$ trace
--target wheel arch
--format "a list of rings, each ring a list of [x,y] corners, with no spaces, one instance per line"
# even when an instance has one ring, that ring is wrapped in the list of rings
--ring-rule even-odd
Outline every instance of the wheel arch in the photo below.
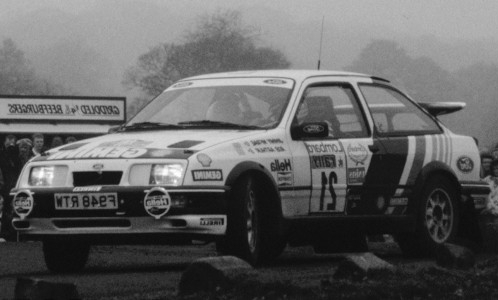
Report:
[[[454,171],[447,165],[439,161],[435,161],[425,165],[418,175],[414,185],[413,191],[414,191],[412,199],[409,204],[408,211],[412,213],[417,213],[418,205],[418,200],[421,196],[424,186],[429,180],[431,178],[435,176],[443,176],[447,178],[456,189],[457,194],[460,196],[461,194],[461,186]]]
[[[275,213],[278,218],[283,218],[280,195],[277,188],[277,185],[272,175],[269,170],[265,168],[262,164],[252,161],[245,161],[236,165],[232,170],[227,177],[226,181],[226,185],[231,187],[240,179],[247,175],[252,175],[261,183],[266,192],[268,192],[271,196],[269,201],[265,201],[265,208],[270,210],[270,212]]]

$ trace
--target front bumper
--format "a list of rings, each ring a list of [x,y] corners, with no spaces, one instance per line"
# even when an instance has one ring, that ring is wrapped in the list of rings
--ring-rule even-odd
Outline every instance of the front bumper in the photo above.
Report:
[[[104,235],[115,234],[119,235],[128,234],[172,234],[177,235],[181,234],[198,235],[223,235],[226,230],[226,215],[179,215],[172,217],[165,216],[158,220],[151,217],[135,217],[125,218],[121,217],[111,218],[26,218],[22,220],[19,218],[14,218],[12,222],[13,226],[20,234],[39,235]]]
[[[10,194],[14,197],[19,192],[29,193],[33,199],[33,206],[31,212],[24,216],[16,216],[12,222],[14,228],[22,235],[42,236],[49,235],[117,235],[121,236],[147,234],[173,235],[214,236],[223,235],[226,230],[226,188],[203,188],[195,187],[167,188],[172,203],[168,212],[160,217],[155,217],[149,214],[144,206],[145,197],[151,186],[139,187],[128,187],[102,186],[98,193],[116,193],[118,205],[115,209],[60,209],[56,208],[55,194],[82,194],[91,195],[91,192],[76,193],[74,188],[44,188],[25,190],[15,190]]]

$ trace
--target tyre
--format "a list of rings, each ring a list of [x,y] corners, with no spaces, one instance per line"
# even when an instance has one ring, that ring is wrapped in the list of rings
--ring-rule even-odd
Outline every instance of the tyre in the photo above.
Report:
[[[47,267],[51,272],[60,273],[76,272],[83,269],[88,259],[90,247],[87,243],[75,239],[67,238],[51,238],[43,240],[43,250],[45,262]]]
[[[225,237],[219,239],[216,243],[216,248],[219,253],[229,255],[233,255],[245,260],[253,265],[258,265],[269,261],[279,256],[285,247],[283,240],[276,232],[278,224],[274,221],[278,218],[269,214],[264,208],[266,207],[264,201],[273,201],[276,199],[264,199],[264,189],[253,176],[244,176],[241,180],[237,181],[232,190],[228,201],[227,230]]]
[[[449,242],[454,241],[457,235],[460,219],[460,213],[458,195],[456,188],[449,179],[443,176],[434,176],[428,180],[423,190],[421,195],[416,223],[416,231],[412,233],[401,234],[396,236],[396,240],[404,254],[411,257],[417,257],[433,255],[435,250],[438,245]]]

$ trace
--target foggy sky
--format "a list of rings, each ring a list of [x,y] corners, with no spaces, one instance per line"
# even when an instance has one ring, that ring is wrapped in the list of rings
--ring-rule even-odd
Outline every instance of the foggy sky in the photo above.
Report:
[[[187,30],[193,30],[198,16],[228,9],[242,12],[243,22],[260,30],[262,43],[282,51],[289,58],[293,68],[311,69],[316,67],[318,59],[321,23],[324,18],[322,57],[322,69],[342,69],[353,61],[365,45],[373,39],[383,38],[398,41],[412,56],[429,56],[444,68],[451,71],[481,61],[498,62],[498,1],[462,0],[283,0],[55,0],[0,0],[0,39],[12,38],[27,55],[42,75],[52,75],[56,80],[73,78],[74,84],[80,84],[75,74],[50,74],[51,65],[44,64],[50,51],[59,45],[81,46],[89,48],[87,52],[95,52],[106,69],[106,78],[100,78],[100,87],[92,87],[91,91],[106,94],[129,96],[129,92],[121,84],[123,72],[135,63],[138,57],[152,47],[161,43],[180,43]],[[61,61],[69,62],[70,58]]]
[[[214,11],[220,8],[229,8],[243,11],[248,8],[256,6],[265,6],[286,13],[295,20],[305,22],[312,20],[320,20],[324,15],[327,22],[333,23],[339,27],[367,27],[380,30],[394,31],[401,34],[407,34],[416,36],[429,34],[442,38],[497,38],[498,22],[498,1],[488,0],[419,0],[415,1],[399,0],[269,0],[260,0],[146,0],[162,8],[173,9],[177,7],[189,7],[192,15]],[[0,18],[14,18],[20,15],[43,8],[56,8],[76,14],[93,8],[98,4],[104,2],[116,4],[123,1],[96,0],[3,0],[0,3]]]

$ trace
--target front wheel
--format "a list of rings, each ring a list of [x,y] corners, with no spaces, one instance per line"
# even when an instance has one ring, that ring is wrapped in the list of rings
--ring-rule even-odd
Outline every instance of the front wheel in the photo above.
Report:
[[[402,251],[409,256],[425,256],[433,254],[437,246],[444,243],[453,241],[456,237],[460,219],[460,214],[458,198],[458,194],[454,185],[446,177],[440,176],[435,176],[428,180],[423,191],[417,217],[417,227],[415,233],[398,235],[396,239]]]
[[[226,254],[238,256],[253,265],[257,265],[268,261],[276,257],[283,251],[285,244],[282,239],[276,232],[277,221],[277,216],[269,214],[270,211],[263,209],[269,205],[263,201],[275,201],[264,192],[264,188],[253,176],[245,176],[235,184],[232,190],[228,201],[227,232],[224,238],[217,241],[217,250],[222,254]],[[269,198],[263,198],[264,195]]]
[[[83,269],[88,259],[90,247],[88,244],[79,240],[71,238],[48,238],[43,241],[43,250],[46,266],[51,272],[58,273],[76,272]]]

